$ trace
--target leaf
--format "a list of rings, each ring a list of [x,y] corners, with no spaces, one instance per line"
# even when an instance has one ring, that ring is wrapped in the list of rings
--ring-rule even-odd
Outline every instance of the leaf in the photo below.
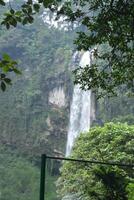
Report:
[[[5,6],[6,5],[4,1],[2,0],[0,0],[0,5]]]
[[[10,69],[9,66],[5,65],[4,67],[3,65],[3,72],[7,73],[9,70]]]
[[[23,25],[26,25],[28,23],[28,19],[29,18],[25,17],[22,22]]]
[[[32,0],[28,0],[27,2],[28,4],[32,4],[34,2]]]
[[[33,6],[35,11],[38,12],[39,12],[40,6],[39,4],[34,4]]]
[[[16,12],[12,9],[10,9],[10,13],[13,14]]]
[[[9,29],[10,28],[10,24],[8,23],[6,23],[6,28]]]
[[[20,16],[22,15],[22,11],[16,11],[15,15]]]
[[[3,92],[6,90],[6,85],[2,80],[1,84],[1,88]]]
[[[20,16],[19,18],[17,15],[16,20],[21,23],[22,20]]]
[[[34,19],[32,16],[29,16],[28,18],[28,22],[31,23],[33,23]]]
[[[15,27],[17,26],[17,23],[16,18],[12,17],[11,21],[10,22],[11,25]]]
[[[21,71],[20,71],[16,68],[14,68],[13,71],[17,74],[21,75],[22,74]]]
[[[2,73],[2,74],[0,75],[2,80],[4,77],[5,79],[6,75]]]
[[[4,79],[4,80],[7,84],[11,85],[11,79],[7,78]]]

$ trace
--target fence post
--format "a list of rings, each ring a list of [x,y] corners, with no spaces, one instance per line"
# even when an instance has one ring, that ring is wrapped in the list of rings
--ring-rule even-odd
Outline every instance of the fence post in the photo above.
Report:
[[[40,200],[45,200],[45,185],[46,171],[46,158],[47,158],[45,154],[42,154],[41,157],[41,166],[40,181]]]

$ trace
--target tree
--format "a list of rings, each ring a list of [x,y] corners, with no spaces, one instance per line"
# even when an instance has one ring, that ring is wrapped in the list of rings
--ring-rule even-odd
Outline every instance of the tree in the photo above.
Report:
[[[127,89],[133,93],[134,85],[133,79],[134,79],[134,21],[134,2],[131,0],[93,0],[88,1],[86,0],[79,1],[77,0],[70,1],[54,0],[41,0],[35,1],[31,0],[27,0],[18,8],[13,8],[11,2],[9,2],[9,11],[5,13],[4,18],[0,24],[5,25],[8,30],[12,26],[16,27],[19,22],[24,25],[29,23],[33,23],[34,15],[40,11],[41,7],[48,8],[53,12],[57,12],[57,18],[63,15],[67,16],[69,21],[78,21],[81,26],[81,31],[78,32],[78,37],[75,42],[77,46],[78,50],[84,49],[85,50],[93,49],[94,61],[91,67],[87,66],[83,69],[79,67],[74,71],[75,77],[75,83],[80,83],[83,89],[92,89],[96,91],[100,91],[100,95],[108,93],[109,94],[116,94],[116,90],[119,86],[126,85]],[[0,0],[0,4],[4,7],[7,3],[3,2],[5,0]]]
[[[14,153],[14,154],[8,152],[4,147],[5,146],[1,146],[0,149],[1,152],[0,157],[1,162],[0,163],[0,178],[1,176],[0,183],[0,199],[3,200],[7,200],[12,199],[16,200],[18,199],[23,200],[27,199],[28,200],[33,200],[38,199],[39,189],[39,169],[31,163],[26,160],[26,159],[19,157]]]
[[[29,26],[19,26],[14,29],[4,30],[0,38],[0,52],[5,51],[15,60],[16,58],[20,64],[23,76],[11,76],[13,84],[13,88],[9,86],[6,91],[0,98],[0,109],[1,113],[0,118],[0,145],[4,144],[10,146],[11,149],[18,149],[20,155],[24,155],[28,158],[36,160],[37,163],[40,158],[40,154],[44,152],[46,153],[53,154],[55,148],[58,151],[64,152],[66,132],[67,120],[68,113],[63,108],[55,109],[55,105],[50,105],[48,99],[50,91],[61,84],[64,88],[65,93],[67,93],[70,81],[70,73],[68,66],[71,58],[72,50],[71,52],[72,46],[71,45],[73,40],[70,35],[71,34],[52,28],[50,29],[47,25],[43,23],[42,19],[37,17],[34,22],[34,23]],[[47,117],[52,122],[49,126],[47,123]],[[54,129],[49,129],[51,125]],[[62,133],[62,138],[58,139]]]
[[[61,176],[58,181],[59,192],[62,197],[69,195],[73,195],[77,197],[77,199],[88,200],[88,199],[97,200],[128,200],[128,190],[131,198],[132,194],[132,190],[134,181],[134,176],[133,169],[128,167],[107,166],[105,165],[89,164],[74,162],[69,162],[65,161],[63,165],[61,172]],[[90,160],[94,160],[105,162],[114,162],[130,164],[134,163],[133,150],[134,126],[129,126],[126,124],[117,123],[119,124],[109,123],[103,127],[99,127],[93,128],[88,132],[80,135],[75,144],[70,158],[75,158]]]
[[[128,200],[134,200],[134,183],[130,183],[127,188],[128,194]]]

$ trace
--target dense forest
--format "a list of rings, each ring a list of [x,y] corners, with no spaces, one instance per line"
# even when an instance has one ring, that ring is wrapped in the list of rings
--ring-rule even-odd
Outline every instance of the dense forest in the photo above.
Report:
[[[65,155],[65,151],[70,109],[70,105],[72,97],[73,87],[73,78],[71,64],[72,57],[75,50],[73,42],[76,30],[70,29],[66,31],[53,27],[49,27],[42,19],[40,14],[36,18],[33,24],[24,26],[18,24],[17,28],[11,28],[9,31],[4,28],[0,28],[0,54],[7,53],[13,58],[17,60],[19,64],[19,68],[22,73],[21,75],[9,75],[13,80],[13,85],[9,86],[5,92],[0,91],[0,178],[0,200],[34,200],[39,198],[39,183],[40,161],[40,155],[43,153],[54,156]],[[93,93],[95,104],[95,111],[96,117],[91,126],[102,125],[106,122],[121,122],[130,124],[134,124],[134,100],[132,96],[128,96],[125,86],[124,89],[119,88],[117,97],[108,98],[107,96],[98,100]],[[51,191],[55,188],[54,184],[56,177],[48,175],[47,200],[56,200],[55,193]],[[1,9],[1,16],[4,11],[4,9]],[[50,174],[54,175],[51,170]]]
[[[57,182],[59,193],[62,198],[67,197],[66,199],[98,200],[100,199],[107,200],[124,200],[126,199],[133,200],[134,190],[133,191],[134,183],[134,175],[133,168],[127,166],[107,165],[94,163],[74,162],[69,162],[65,161],[61,169],[61,176]],[[107,123],[102,127],[95,127],[91,128],[89,132],[80,135],[77,139],[72,151],[71,158],[79,158],[91,161],[98,161],[112,163],[125,163],[133,164],[134,160],[133,153],[134,126],[121,123],[111,123]]]
[[[69,67],[73,49],[73,38],[71,37],[69,32],[60,31],[54,28],[49,29],[48,26],[43,23],[42,17],[37,17],[33,25],[19,26],[15,29],[7,30],[4,29],[0,30],[0,53],[7,53],[19,62],[19,68],[23,75],[16,76],[10,75],[13,80],[13,85],[8,87],[4,94],[1,90],[0,109],[1,114],[0,119],[0,152],[2,157],[0,162],[2,178],[0,181],[0,189],[1,195],[0,199],[6,200],[11,199],[18,199],[19,195],[23,199],[27,198],[28,199],[38,199],[39,191],[37,192],[39,188],[39,177],[40,157],[43,152],[49,155],[55,155],[64,154],[65,149],[66,137],[68,123],[69,107],[72,90],[71,71]],[[24,177],[30,178],[28,188],[22,188],[25,184],[23,181]],[[19,179],[20,183],[20,188],[17,187]],[[56,99],[55,93],[60,97]],[[11,174],[10,181],[8,174]],[[55,98],[54,102],[50,99]],[[11,184],[13,178],[13,184]],[[71,34],[72,37],[73,32]]]

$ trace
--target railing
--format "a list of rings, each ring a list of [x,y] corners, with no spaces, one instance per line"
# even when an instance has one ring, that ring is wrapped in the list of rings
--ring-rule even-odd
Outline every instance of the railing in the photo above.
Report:
[[[134,166],[132,163],[131,165],[129,164],[113,162],[108,162],[94,161],[88,160],[76,159],[60,157],[54,157],[48,156],[44,154],[41,157],[41,167],[40,184],[40,200],[48,200],[46,196],[47,191],[46,190],[46,169],[48,172],[47,167],[47,163],[48,165],[47,161],[58,161],[56,160],[63,162],[61,161],[74,162],[89,164],[103,165],[110,166],[115,166],[122,167],[133,168]],[[49,170],[50,170],[51,166],[48,166]]]

